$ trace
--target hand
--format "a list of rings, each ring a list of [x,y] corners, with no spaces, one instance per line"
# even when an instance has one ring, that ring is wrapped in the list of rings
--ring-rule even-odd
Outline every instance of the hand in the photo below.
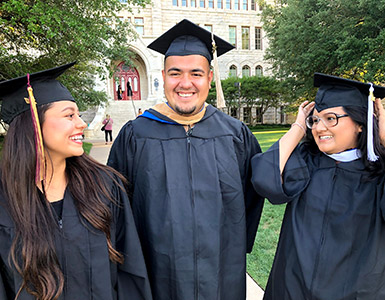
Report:
[[[315,103],[314,102],[304,101],[299,107],[297,116],[296,121],[296,122],[300,124],[306,128],[306,123],[305,121],[308,116],[313,109],[315,105]],[[385,111],[384,114],[385,116]]]
[[[378,119],[379,133],[380,140],[381,144],[385,147],[385,110],[381,102],[381,100],[380,98],[376,98],[375,101],[375,111]]]

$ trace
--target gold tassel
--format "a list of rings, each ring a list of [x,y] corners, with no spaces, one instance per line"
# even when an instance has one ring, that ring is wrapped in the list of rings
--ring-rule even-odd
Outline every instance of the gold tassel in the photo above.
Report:
[[[35,180],[36,184],[42,183],[40,182],[45,179],[45,157],[44,148],[41,130],[40,124],[37,111],[36,102],[33,94],[33,90],[29,83],[29,73],[28,76],[28,85],[27,89],[29,98],[25,98],[26,104],[30,104],[30,108],[31,114],[34,130],[35,139],[36,159]]]
[[[217,107],[218,109],[227,107],[226,106],[224,96],[221,84],[219,69],[217,55],[217,47],[215,42],[213,33],[211,33],[212,42],[213,62],[214,73],[216,89],[216,93]]]

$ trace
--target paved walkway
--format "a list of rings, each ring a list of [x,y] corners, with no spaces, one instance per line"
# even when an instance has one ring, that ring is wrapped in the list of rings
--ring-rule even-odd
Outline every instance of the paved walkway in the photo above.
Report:
[[[93,146],[90,152],[90,156],[97,160],[98,161],[103,164],[107,164],[108,155],[111,147],[111,143],[106,145],[104,141],[100,140],[84,140],[93,144]],[[262,300],[263,298],[263,291],[249,275],[247,273],[247,295],[246,300]]]

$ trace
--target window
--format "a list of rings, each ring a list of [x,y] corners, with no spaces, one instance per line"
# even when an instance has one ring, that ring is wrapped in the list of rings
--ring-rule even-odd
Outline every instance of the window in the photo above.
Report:
[[[231,0],[226,0],[226,9],[231,9]]]
[[[285,110],[284,106],[280,106],[280,123],[283,124],[285,123],[285,112],[284,108]]]
[[[256,110],[256,122],[258,123],[262,123],[263,119],[262,110],[260,107],[257,107]]]
[[[243,66],[242,69],[242,77],[249,77],[250,75],[250,67],[246,65],[247,66]]]
[[[203,26],[207,31],[212,32],[212,25],[206,24]]]
[[[243,0],[243,6],[242,4],[243,10],[248,10],[248,0]]]
[[[255,69],[255,75],[258,76],[263,76],[263,70],[262,66],[258,65]]]
[[[236,46],[236,26],[229,26],[229,43],[233,45],[235,48]]]
[[[243,122],[247,124],[250,124],[251,122],[251,108],[249,107],[244,107],[243,110]]]
[[[229,71],[229,76],[232,77],[237,77],[237,67],[235,65],[231,65]]]
[[[187,0],[181,0],[182,6],[183,7],[187,7]]]
[[[214,8],[214,0],[208,0],[208,7],[210,8]]]
[[[237,118],[238,114],[237,108],[231,107],[230,114],[232,117]]]
[[[244,49],[249,50],[250,48],[249,35],[250,37],[250,28],[248,27],[242,27],[242,49]]]
[[[239,0],[234,0],[234,9],[239,10]]]
[[[261,35],[262,29],[258,27],[256,27],[255,30],[255,49],[258,50],[262,50],[262,33]]]
[[[172,0],[173,6],[178,6],[178,1],[176,0]]]
[[[143,35],[144,33],[144,18],[139,18],[135,17],[134,20],[135,24],[135,28],[137,32],[139,35]]]
[[[217,8],[222,9],[223,7],[223,0],[217,0]]]
[[[205,6],[205,0],[200,0],[200,7],[204,8]]]
[[[196,0],[191,0],[190,3],[191,7],[196,7]]]
[[[257,7],[255,3],[255,0],[251,0],[251,10],[256,10],[256,6]]]

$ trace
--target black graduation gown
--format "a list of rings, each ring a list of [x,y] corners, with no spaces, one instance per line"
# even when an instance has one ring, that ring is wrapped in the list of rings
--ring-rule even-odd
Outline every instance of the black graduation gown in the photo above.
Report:
[[[89,224],[91,229],[85,227],[82,223],[87,221],[81,219],[75,206],[71,194],[67,188],[65,192],[62,214],[62,228],[56,238],[56,251],[65,279],[65,286],[63,294],[59,299],[64,300],[120,300],[127,299],[148,300],[152,299],[150,288],[140,244],[127,195],[122,192],[110,179],[112,192],[119,206],[110,204],[113,214],[113,222],[111,230],[111,238],[112,244],[124,257],[124,263],[117,265],[109,260],[107,244],[104,233],[98,231]],[[0,202],[0,300],[13,300],[22,282],[20,275],[8,263],[9,252],[14,236],[14,225],[6,209],[4,197],[1,193]],[[17,300],[31,300],[35,298],[24,290]]]
[[[254,192],[250,179],[251,173],[250,160],[253,155],[261,151],[257,141],[248,128],[244,124],[208,105],[205,116],[187,134],[182,126],[151,109],[135,120],[129,122],[122,128],[111,149],[108,164],[122,173],[133,185],[132,207],[148,269],[154,300],[193,300],[238,300],[245,299],[245,258],[246,250],[251,250],[253,243],[263,204],[262,199]]]
[[[283,172],[283,185],[281,181],[279,167],[279,145],[277,141],[266,153],[257,155],[252,159],[253,173],[253,184],[258,192],[269,199],[274,204],[287,203],[277,250],[266,290],[264,299],[269,300],[376,300],[385,299],[385,269],[384,176],[372,181],[364,181],[365,172],[361,160],[345,163],[338,163],[324,154],[310,155],[303,145],[297,148],[290,157]]]

